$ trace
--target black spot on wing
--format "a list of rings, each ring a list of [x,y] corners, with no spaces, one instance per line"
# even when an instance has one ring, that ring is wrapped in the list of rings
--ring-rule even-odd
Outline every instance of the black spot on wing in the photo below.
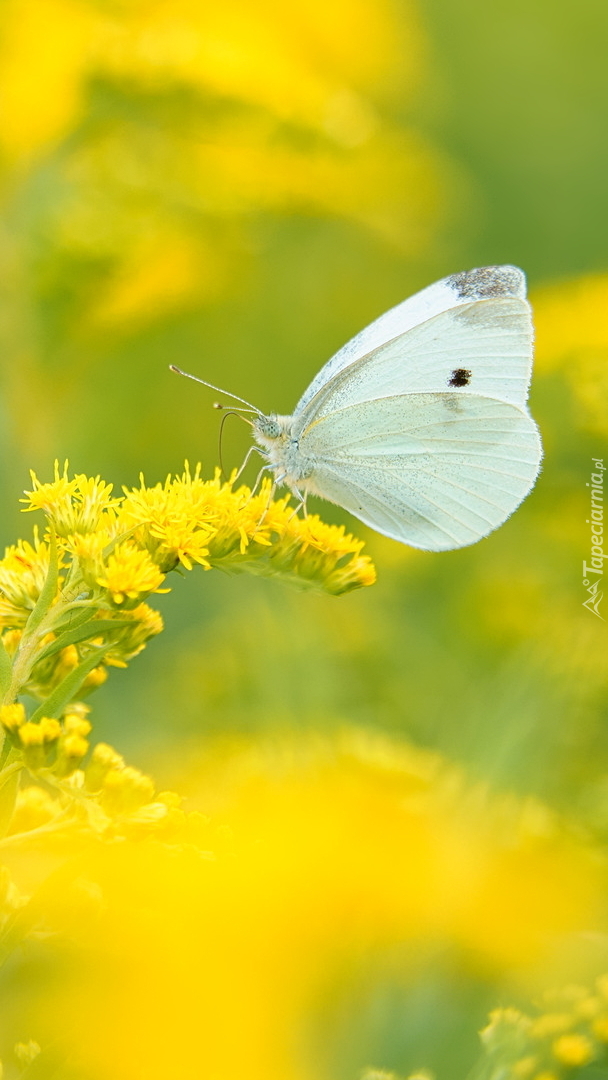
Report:
[[[447,278],[447,282],[460,298],[473,300],[486,299],[496,297],[518,297],[523,298],[525,294],[525,278],[523,272],[514,266],[490,266],[452,275]]]
[[[448,385],[452,387],[460,387],[468,385],[472,376],[469,370],[462,368],[458,368],[453,371],[448,381]]]

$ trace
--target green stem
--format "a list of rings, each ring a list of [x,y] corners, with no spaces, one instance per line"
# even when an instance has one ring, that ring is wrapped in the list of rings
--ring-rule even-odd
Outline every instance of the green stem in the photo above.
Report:
[[[41,641],[51,628],[50,624],[56,620],[58,614],[63,614],[68,605],[60,601],[41,621],[33,632],[21,641],[14,658],[11,679],[3,700],[3,704],[10,704],[14,702],[28,679],[35,662],[38,649]]]
[[[71,610],[84,608],[91,602],[76,599],[82,590],[82,578],[78,575],[69,590],[64,589],[61,599],[51,607],[30,632],[25,631],[13,661],[11,678],[1,704],[12,704],[28,680],[34,665],[38,658],[37,654],[42,640],[65,616]]]

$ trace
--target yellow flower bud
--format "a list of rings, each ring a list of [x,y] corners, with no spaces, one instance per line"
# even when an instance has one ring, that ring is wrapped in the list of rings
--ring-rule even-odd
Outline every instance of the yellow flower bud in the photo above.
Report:
[[[2,636],[2,643],[6,651],[11,658],[14,657],[22,637],[22,630],[14,628],[6,631]]]
[[[63,739],[62,746],[62,754],[76,762],[82,759],[86,754],[90,745],[87,740],[78,734],[69,734]]]
[[[13,704],[0,706],[0,721],[9,733],[14,733],[26,722],[26,715],[24,707],[19,701]]]
[[[103,805],[109,812],[118,814],[131,812],[151,801],[154,795],[154,785],[152,779],[133,767],[111,770],[107,773],[103,786]]]
[[[100,665],[89,672],[82,685],[83,690],[95,689],[106,681],[108,676],[107,670],[104,665]]]
[[[124,768],[124,758],[107,743],[98,743],[93,750],[90,761],[86,769],[86,785],[89,790],[95,791],[101,789],[105,778],[110,770]]]
[[[593,1046],[589,1039],[583,1035],[574,1033],[572,1034],[564,1035],[554,1041],[552,1048],[553,1055],[561,1063],[568,1066],[582,1066],[592,1061],[595,1055]]]
[[[16,803],[10,827],[10,833],[16,833],[25,832],[46,824],[59,814],[61,810],[61,806],[58,800],[54,798],[44,789],[36,785],[32,785],[20,789],[17,795]]]
[[[24,751],[38,747],[42,747],[44,743],[44,734],[43,730],[39,724],[33,723],[28,721],[19,728],[19,740]]]
[[[46,743],[52,742],[59,738],[61,734],[61,726],[58,720],[52,718],[42,717],[39,723],[39,727],[42,729],[43,737],[43,741]]]
[[[91,732],[92,726],[90,722],[78,714],[70,713],[64,717],[63,724],[64,732],[67,734],[80,736],[84,738]]]
[[[43,717],[38,723],[28,721],[20,726],[18,730],[18,739],[24,753],[25,762],[29,768],[34,769],[43,768],[49,764],[57,742],[61,734],[61,728],[59,722],[52,718]]]

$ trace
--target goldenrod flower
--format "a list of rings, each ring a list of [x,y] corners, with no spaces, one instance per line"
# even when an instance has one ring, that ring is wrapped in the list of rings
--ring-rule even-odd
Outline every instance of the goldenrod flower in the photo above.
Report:
[[[61,742],[60,751],[61,755],[66,758],[71,767],[75,768],[78,763],[82,760],[88,751],[89,747],[89,743],[85,738],[78,734],[73,733],[65,735]]]
[[[105,666],[100,664],[88,673],[83,682],[81,688],[81,692],[90,691],[104,684],[108,678],[108,674]]]
[[[4,557],[0,562],[0,626],[15,628],[24,626],[38,598],[48,573],[50,553],[48,545],[40,540],[35,529],[33,544],[22,540],[6,548]]]
[[[124,758],[110,745],[102,742],[95,746],[85,772],[87,789],[97,791],[102,788],[105,778],[110,771],[124,767]]]
[[[103,519],[104,523],[114,518],[113,510],[122,502],[120,497],[112,498],[113,485],[104,481],[98,476],[91,478],[79,473],[76,477],[76,491],[75,495],[77,531],[84,533],[96,530]]]
[[[13,628],[15,629],[8,630],[1,634],[2,645],[10,658],[14,657],[22,638],[22,629]]]
[[[140,548],[131,539],[117,545],[108,558],[103,575],[96,580],[106,590],[114,604],[122,605],[127,601],[141,601],[142,597],[154,592],[159,592],[164,576],[157,565],[155,565],[147,551]]]
[[[19,740],[22,746],[26,747],[30,746],[34,747],[43,745],[57,740],[61,733],[61,727],[58,721],[52,718],[43,717],[38,723],[33,723],[29,721],[19,727],[17,732]]]
[[[479,1076],[494,1080],[500,1075],[513,1080],[557,1080],[586,1065],[604,1058],[605,1049],[599,1044],[608,1042],[608,1017],[597,1017],[600,1000],[585,986],[568,984],[543,995],[544,1005],[573,1005],[575,1012],[549,1010],[532,1017],[513,1009],[500,1009],[491,1014],[489,1026],[481,1032],[488,1068],[479,1070]],[[598,981],[598,988],[608,986],[608,981],[604,975]]]
[[[154,794],[154,784],[152,780],[138,769],[130,766],[119,768],[110,769],[103,781],[101,804],[109,812],[115,814],[128,814],[151,801]]]
[[[514,1008],[508,1007],[493,1010],[490,1014],[488,1023],[480,1032],[480,1038],[484,1044],[490,1051],[514,1039],[520,1040],[527,1035],[530,1023],[529,1019],[525,1014]]]
[[[207,567],[208,541],[215,531],[214,520],[217,516],[210,495],[216,491],[200,479],[200,466],[192,477],[187,466],[184,475],[174,480],[169,476],[164,483],[146,487],[142,476],[139,489],[125,489],[125,498],[119,512],[119,526],[125,530],[134,530],[134,537],[145,546],[165,574],[180,563],[189,570],[195,562]]]
[[[83,716],[79,712],[71,711],[65,715],[63,722],[63,728],[66,734],[73,735],[77,735],[84,738],[92,731],[92,724]]]
[[[584,1065],[592,1061],[595,1055],[594,1048],[589,1039],[583,1035],[574,1033],[567,1035],[563,1035],[552,1043],[552,1051],[555,1057],[560,1063],[571,1067]]]
[[[55,462],[55,477],[53,482],[44,484],[39,481],[35,473],[31,472],[33,489],[24,493],[26,497],[20,501],[27,503],[24,512],[42,509],[53,523],[57,535],[62,538],[66,538],[74,534],[91,532],[96,530],[106,512],[119,505],[121,499],[112,499],[111,494],[113,485],[101,480],[99,476],[90,478],[83,474],[76,475],[72,480],[68,478],[67,461],[61,474],[57,462]]]
[[[54,481],[43,485],[33,475],[33,490],[27,494],[28,509],[44,509],[59,538],[62,563],[70,557],[76,562],[83,584],[103,601],[103,589],[111,603],[124,611],[150,593],[159,591],[165,574],[179,566],[191,571],[194,565],[282,577],[301,586],[314,587],[336,595],[373,583],[376,574],[369,558],[361,554],[362,544],[340,527],[325,525],[316,514],[301,519],[289,504],[289,495],[273,501],[271,481],[265,480],[256,496],[245,485],[234,489],[234,480],[223,483],[217,470],[212,480],[202,480],[199,465],[192,474],[187,464],[182,474],[150,487],[141,479],[139,488],[125,489],[123,497],[111,498],[112,485],[80,474],[70,481],[66,467],[61,475],[56,464]],[[8,551],[3,575],[7,578],[5,625],[23,626],[39,594],[48,568],[49,548],[37,541],[34,549],[22,544],[15,557],[28,560],[38,570],[33,581],[22,582]],[[72,568],[69,579],[75,589],[78,581]]]
[[[53,821],[61,812],[61,806],[60,801],[43,788],[37,785],[31,785],[22,788],[18,791],[14,810],[10,825],[10,834],[16,833],[27,832]]]
[[[163,620],[159,612],[142,603],[135,608],[125,610],[120,612],[120,622],[124,624],[119,629],[115,646],[104,654],[104,663],[117,667],[127,667],[127,662],[140,653],[151,638],[161,633],[164,627]]]
[[[34,771],[48,766],[55,757],[57,743],[61,735],[61,726],[55,718],[42,717],[38,723],[28,721],[20,726],[17,730],[16,736],[23,753],[25,764]]]
[[[63,473],[59,472],[59,464],[57,459],[54,464],[54,481],[46,483],[40,483],[34,471],[30,471],[32,490],[24,492],[25,498],[19,500],[27,504],[23,512],[41,509],[58,523],[64,519],[72,517],[73,497],[77,488],[77,478],[69,479],[68,474],[68,462],[64,462]]]
[[[566,1031],[574,1025],[576,1019],[569,1013],[547,1013],[540,1016],[531,1023],[530,1028],[530,1036],[533,1038],[542,1039]]]
[[[76,558],[85,583],[89,588],[98,589],[98,579],[104,573],[106,565],[105,558],[111,551],[111,546],[115,538],[114,531],[107,528],[100,528],[96,532],[71,534],[65,538],[64,545],[65,551]]]
[[[0,706],[0,721],[7,731],[15,734],[26,721],[26,714],[25,709],[22,703],[19,702]]]

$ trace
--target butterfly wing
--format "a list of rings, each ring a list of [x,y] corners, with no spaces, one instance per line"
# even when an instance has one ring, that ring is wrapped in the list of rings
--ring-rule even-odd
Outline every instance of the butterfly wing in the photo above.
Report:
[[[530,490],[538,473],[542,452],[538,430],[527,412],[512,404],[487,397],[446,392],[409,394],[372,400],[339,409],[308,427],[300,441],[300,453],[315,464],[306,485],[309,490],[344,507],[374,529],[390,537],[421,549],[439,551],[472,544],[503,523]]]
[[[441,313],[363,356],[340,371],[321,388],[301,411],[298,406],[294,414],[294,435],[298,435],[310,424],[340,408],[372,399],[409,393],[458,391],[459,395],[484,395],[525,407],[531,374],[533,350],[533,333],[530,306],[524,299],[501,297],[472,302]]]
[[[512,266],[492,266],[452,275],[428,287],[394,307],[372,323],[341,348],[323,367],[304,393],[294,412],[300,413],[325,386],[344,370],[371,353],[423,323],[446,311],[453,311],[477,301],[502,298],[511,298],[525,302],[526,292],[525,276],[521,270]]]

